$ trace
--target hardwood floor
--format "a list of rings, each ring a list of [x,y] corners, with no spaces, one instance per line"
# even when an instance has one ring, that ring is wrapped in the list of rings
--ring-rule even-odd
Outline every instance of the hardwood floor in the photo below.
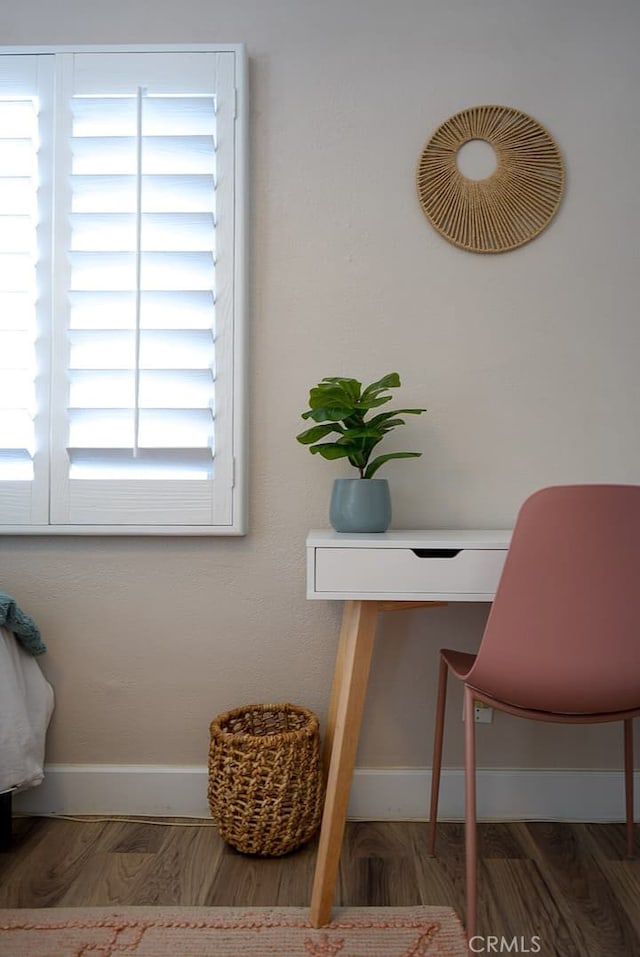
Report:
[[[305,906],[309,903],[316,849],[315,842],[284,858],[264,859],[242,856],[223,843],[210,822],[189,821],[165,823],[37,818],[16,818],[12,848],[0,855],[0,907],[110,906],[120,905]],[[623,825],[511,823],[479,825],[480,934],[498,938],[491,951],[486,940],[484,953],[537,953],[544,957],[640,957],[640,828],[636,828],[638,858],[626,860]],[[452,905],[464,919],[464,845],[462,824],[440,824],[436,859],[426,856],[427,824],[411,823],[348,823],[345,837],[335,904],[381,906],[431,904]]]

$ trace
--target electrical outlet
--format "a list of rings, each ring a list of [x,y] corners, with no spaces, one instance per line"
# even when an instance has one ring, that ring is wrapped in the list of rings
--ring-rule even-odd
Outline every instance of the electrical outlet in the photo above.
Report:
[[[493,708],[482,702],[474,699],[474,719],[475,723],[479,723],[488,724],[492,723],[493,717]],[[465,711],[464,702],[463,700],[462,718],[463,722],[465,718]]]
[[[474,717],[475,723],[483,723],[488,724],[492,723],[493,715],[493,710],[489,705],[474,699]]]

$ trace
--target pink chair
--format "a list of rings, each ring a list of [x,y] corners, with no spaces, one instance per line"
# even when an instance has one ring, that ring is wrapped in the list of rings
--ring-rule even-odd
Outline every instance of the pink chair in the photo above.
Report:
[[[633,856],[633,754],[632,719],[640,714],[640,486],[612,485],[575,485],[545,488],[528,497],[519,512],[500,581],[477,655],[443,649],[441,655],[435,730],[430,819],[429,851],[434,854],[448,671],[464,682],[465,720],[465,814],[467,933],[470,940],[477,932],[476,874],[477,866],[474,698],[509,714],[541,721],[580,723],[623,721],[627,851]]]

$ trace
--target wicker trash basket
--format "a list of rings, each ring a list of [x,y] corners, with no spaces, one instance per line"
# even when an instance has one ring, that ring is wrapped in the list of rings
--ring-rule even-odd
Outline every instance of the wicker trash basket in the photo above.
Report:
[[[210,723],[208,802],[213,820],[224,840],[243,853],[267,856],[281,856],[301,846],[313,836],[319,826],[322,809],[323,785],[321,769],[319,727],[317,717],[309,710],[290,704],[260,704],[244,706],[221,714]]]

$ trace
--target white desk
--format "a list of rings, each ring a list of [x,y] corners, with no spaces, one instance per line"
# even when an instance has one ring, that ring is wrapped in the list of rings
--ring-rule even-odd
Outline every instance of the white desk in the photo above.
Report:
[[[446,530],[430,531],[394,530],[379,534],[350,534],[321,530],[310,532],[307,539],[307,598],[321,600],[336,599],[345,601],[324,743],[326,793],[311,902],[311,923],[317,928],[330,920],[350,790],[379,612],[446,604],[451,601],[478,602],[493,599],[511,537],[511,530]]]

